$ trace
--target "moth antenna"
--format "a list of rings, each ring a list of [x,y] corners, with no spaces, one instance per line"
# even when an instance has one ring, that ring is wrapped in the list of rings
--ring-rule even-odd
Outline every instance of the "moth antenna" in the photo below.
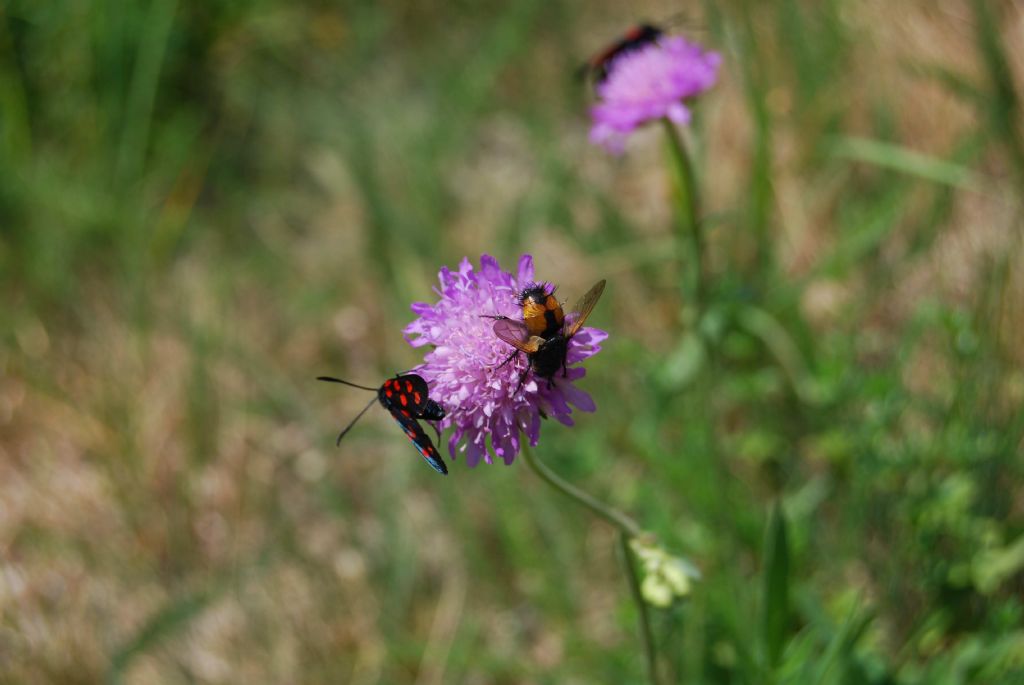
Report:
[[[336,441],[336,446],[339,446],[342,439],[355,424],[370,408],[377,400],[375,398],[362,410],[356,416],[340,433]]]
[[[318,376],[316,380],[338,383],[346,385],[360,389],[367,390],[374,392],[378,392],[378,389],[357,384],[337,378],[325,376]]]

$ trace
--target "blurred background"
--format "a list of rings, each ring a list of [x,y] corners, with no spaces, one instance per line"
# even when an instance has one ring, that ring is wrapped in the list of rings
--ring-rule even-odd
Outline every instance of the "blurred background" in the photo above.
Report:
[[[422,359],[401,337],[412,300],[430,300],[438,268],[487,251],[509,268],[526,251],[571,301],[602,276],[610,285],[590,321],[613,335],[582,381],[599,406],[572,428],[545,424],[537,454],[566,478],[630,513],[704,573],[688,601],[653,612],[666,683],[998,683],[1024,680],[1024,345],[1024,123],[1024,8],[1009,0],[799,0],[621,4],[605,0],[430,2],[7,0],[0,7],[0,681],[14,683],[621,683],[645,681],[635,612],[617,555],[615,531],[543,485],[522,463],[467,468],[457,459],[446,479],[427,468],[378,409],[335,449],[336,431],[364,405],[365,393],[313,381],[323,373],[371,384]],[[589,89],[572,77],[576,66],[635,21],[682,16],[675,29],[724,53],[720,82],[698,105],[689,140],[697,158],[707,217],[710,286],[707,311],[697,318],[685,286],[693,265],[672,209],[666,150],[657,126],[636,136],[617,159],[587,143]],[[786,515],[788,572],[763,585],[767,512],[780,500]],[[787,609],[774,637],[760,628],[766,607],[783,595]],[[763,667],[775,639],[783,654],[776,673]]]

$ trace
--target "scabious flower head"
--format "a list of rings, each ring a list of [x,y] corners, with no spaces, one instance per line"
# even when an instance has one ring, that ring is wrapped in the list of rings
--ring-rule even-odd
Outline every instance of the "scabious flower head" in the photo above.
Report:
[[[592,398],[573,384],[585,375],[585,369],[573,365],[597,353],[608,333],[585,326],[569,340],[566,378],[557,373],[550,388],[546,380],[535,378],[532,371],[519,391],[515,392],[528,361],[523,353],[515,361],[500,366],[516,350],[496,337],[490,316],[499,315],[519,320],[523,317],[517,300],[522,289],[535,282],[532,256],[522,255],[516,275],[502,270],[494,257],[483,255],[478,270],[465,258],[454,273],[445,266],[439,273],[440,287],[435,289],[440,299],[435,304],[413,303],[412,310],[419,317],[405,328],[406,339],[415,347],[434,346],[416,370],[428,383],[431,395],[448,412],[440,427],[454,429],[447,445],[454,459],[457,446],[472,467],[482,459],[490,464],[492,452],[510,465],[521,448],[521,431],[535,447],[540,435],[541,413],[566,425],[572,425],[572,407],[588,412],[596,409]]]
[[[593,124],[590,134],[591,141],[603,145],[613,152],[620,152],[629,134],[641,124],[664,117],[680,125],[689,124],[691,113],[683,101],[705,92],[716,82],[721,56],[681,37],[667,37],[643,47],[623,54],[615,59],[610,66],[607,78],[596,86],[599,102],[591,108]]]

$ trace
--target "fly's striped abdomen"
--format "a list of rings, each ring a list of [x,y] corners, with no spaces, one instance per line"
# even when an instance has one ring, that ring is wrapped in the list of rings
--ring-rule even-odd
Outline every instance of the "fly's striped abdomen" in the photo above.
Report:
[[[550,338],[561,330],[564,320],[564,312],[553,292],[549,292],[542,286],[534,286],[524,290],[520,295],[519,302],[522,308],[524,322],[530,334],[546,339]]]

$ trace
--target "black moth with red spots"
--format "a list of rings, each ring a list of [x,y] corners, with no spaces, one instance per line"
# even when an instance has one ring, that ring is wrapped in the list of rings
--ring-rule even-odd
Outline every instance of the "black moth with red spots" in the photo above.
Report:
[[[429,465],[441,474],[447,475],[447,468],[436,448],[417,420],[440,421],[446,416],[445,411],[436,401],[429,399],[429,391],[426,381],[418,374],[406,374],[387,379],[378,390],[332,377],[320,376],[318,380],[340,383],[363,389],[377,392],[377,400],[392,416]],[[342,438],[372,405],[372,400],[338,436],[336,443],[340,444]]]

